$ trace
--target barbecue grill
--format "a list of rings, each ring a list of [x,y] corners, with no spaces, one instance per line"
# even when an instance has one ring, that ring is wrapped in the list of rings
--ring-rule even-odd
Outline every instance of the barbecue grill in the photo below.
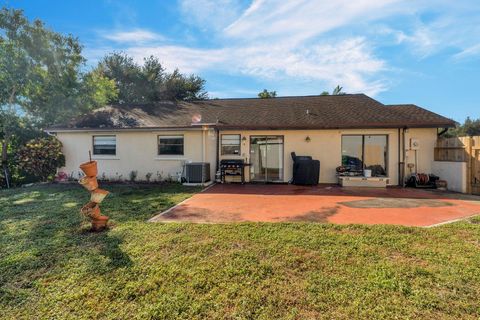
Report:
[[[220,161],[220,172],[221,182],[225,184],[225,177],[228,176],[239,176],[241,179],[241,184],[245,183],[245,177],[244,173],[246,164],[242,159],[224,159]]]
[[[292,183],[296,185],[317,185],[319,181],[320,163],[318,160],[314,160],[309,156],[296,156],[295,152],[292,152],[291,154],[293,161],[293,174]]]

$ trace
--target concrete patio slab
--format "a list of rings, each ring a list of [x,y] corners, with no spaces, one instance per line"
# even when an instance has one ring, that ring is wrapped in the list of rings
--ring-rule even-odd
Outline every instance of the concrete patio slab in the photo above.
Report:
[[[394,188],[380,189],[349,188],[327,185],[311,187],[288,185],[237,185],[229,184],[223,185],[217,184],[195,195],[173,208],[152,218],[153,222],[168,222],[183,221],[201,223],[221,223],[251,221],[262,222],[325,222],[341,224],[389,224],[411,226],[431,226],[480,214],[480,197],[426,190]]]

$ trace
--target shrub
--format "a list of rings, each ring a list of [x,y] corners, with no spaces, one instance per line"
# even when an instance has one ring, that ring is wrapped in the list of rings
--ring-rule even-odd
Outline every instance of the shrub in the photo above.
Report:
[[[65,158],[61,150],[62,146],[61,142],[55,138],[37,138],[30,141],[23,146],[19,148],[16,158],[18,168],[30,174],[37,176],[43,181],[47,181],[55,176],[57,168],[61,167],[65,165]]]
[[[146,174],[146,181],[149,183],[151,179],[153,173],[149,172]]]
[[[129,178],[131,182],[135,182],[136,179],[138,174],[138,173],[139,172],[134,170],[130,172],[129,177]]]

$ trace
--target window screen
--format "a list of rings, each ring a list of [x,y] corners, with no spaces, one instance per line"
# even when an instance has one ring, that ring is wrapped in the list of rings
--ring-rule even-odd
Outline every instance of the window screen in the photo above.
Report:
[[[116,155],[116,136],[93,136],[93,154],[96,155]]]
[[[241,140],[240,135],[236,134],[226,134],[221,136],[221,154],[224,155],[239,155],[241,146],[240,141]]]
[[[158,155],[183,155],[184,153],[184,139],[183,135],[179,135],[177,136],[158,136]]]

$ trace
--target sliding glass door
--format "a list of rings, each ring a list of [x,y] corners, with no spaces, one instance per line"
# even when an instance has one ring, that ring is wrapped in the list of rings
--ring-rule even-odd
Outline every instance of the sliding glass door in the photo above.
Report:
[[[352,172],[356,172],[359,174],[363,174],[363,169],[368,169],[372,170],[372,176],[388,176],[388,135],[342,135],[342,165],[348,168]]]
[[[250,136],[250,180],[257,182],[283,182],[283,155],[284,151],[283,140],[283,136]]]

